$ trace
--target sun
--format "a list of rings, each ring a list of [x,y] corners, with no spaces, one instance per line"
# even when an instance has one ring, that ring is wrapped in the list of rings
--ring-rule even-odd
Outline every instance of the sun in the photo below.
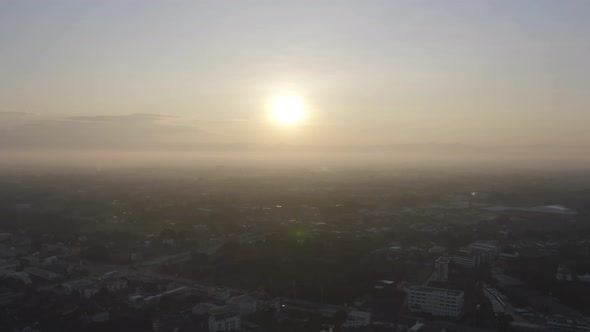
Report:
[[[285,96],[275,99],[272,103],[272,114],[275,120],[283,124],[294,124],[300,121],[303,116],[304,109],[303,105],[299,99],[293,96]]]

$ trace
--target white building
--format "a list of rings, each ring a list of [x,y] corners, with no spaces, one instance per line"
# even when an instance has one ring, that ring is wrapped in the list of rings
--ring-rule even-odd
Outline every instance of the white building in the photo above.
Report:
[[[239,331],[241,328],[241,319],[239,313],[235,312],[226,312],[222,311],[222,312],[211,313],[209,319],[209,331]]]
[[[451,259],[447,257],[441,256],[435,262],[435,267],[436,279],[439,280],[448,280],[451,261]]]
[[[566,318],[562,316],[554,316],[547,319],[546,324],[547,328],[552,331],[561,332],[590,332],[590,325],[586,322],[581,320],[571,319]]]
[[[429,313],[435,316],[458,317],[462,314],[464,303],[464,293],[461,291],[419,286],[407,288],[408,300],[408,307],[411,312],[422,313]]]
[[[371,325],[371,313],[369,312],[357,310],[353,310],[348,313],[348,319],[343,323],[342,327],[349,328],[358,328]]]

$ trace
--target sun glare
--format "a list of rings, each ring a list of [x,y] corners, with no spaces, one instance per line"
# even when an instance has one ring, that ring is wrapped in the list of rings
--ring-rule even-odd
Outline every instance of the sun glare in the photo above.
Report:
[[[272,113],[275,120],[281,123],[286,124],[294,124],[298,122],[303,116],[303,105],[298,98],[291,96],[286,96],[275,99],[272,104]]]

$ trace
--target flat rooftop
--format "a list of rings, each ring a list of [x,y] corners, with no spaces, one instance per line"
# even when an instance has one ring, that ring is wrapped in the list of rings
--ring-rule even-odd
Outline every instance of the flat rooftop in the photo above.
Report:
[[[436,262],[443,263],[449,263],[451,259],[450,258],[445,256],[443,256],[439,257],[436,261]]]
[[[485,243],[481,243],[477,242],[475,243],[469,244],[468,247],[471,248],[489,249],[491,250],[496,249],[499,247],[496,245]]]

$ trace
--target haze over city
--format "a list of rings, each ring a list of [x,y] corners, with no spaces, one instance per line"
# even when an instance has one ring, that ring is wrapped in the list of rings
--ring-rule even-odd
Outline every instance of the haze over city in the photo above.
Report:
[[[0,0],[0,332],[590,332],[590,0]]]

